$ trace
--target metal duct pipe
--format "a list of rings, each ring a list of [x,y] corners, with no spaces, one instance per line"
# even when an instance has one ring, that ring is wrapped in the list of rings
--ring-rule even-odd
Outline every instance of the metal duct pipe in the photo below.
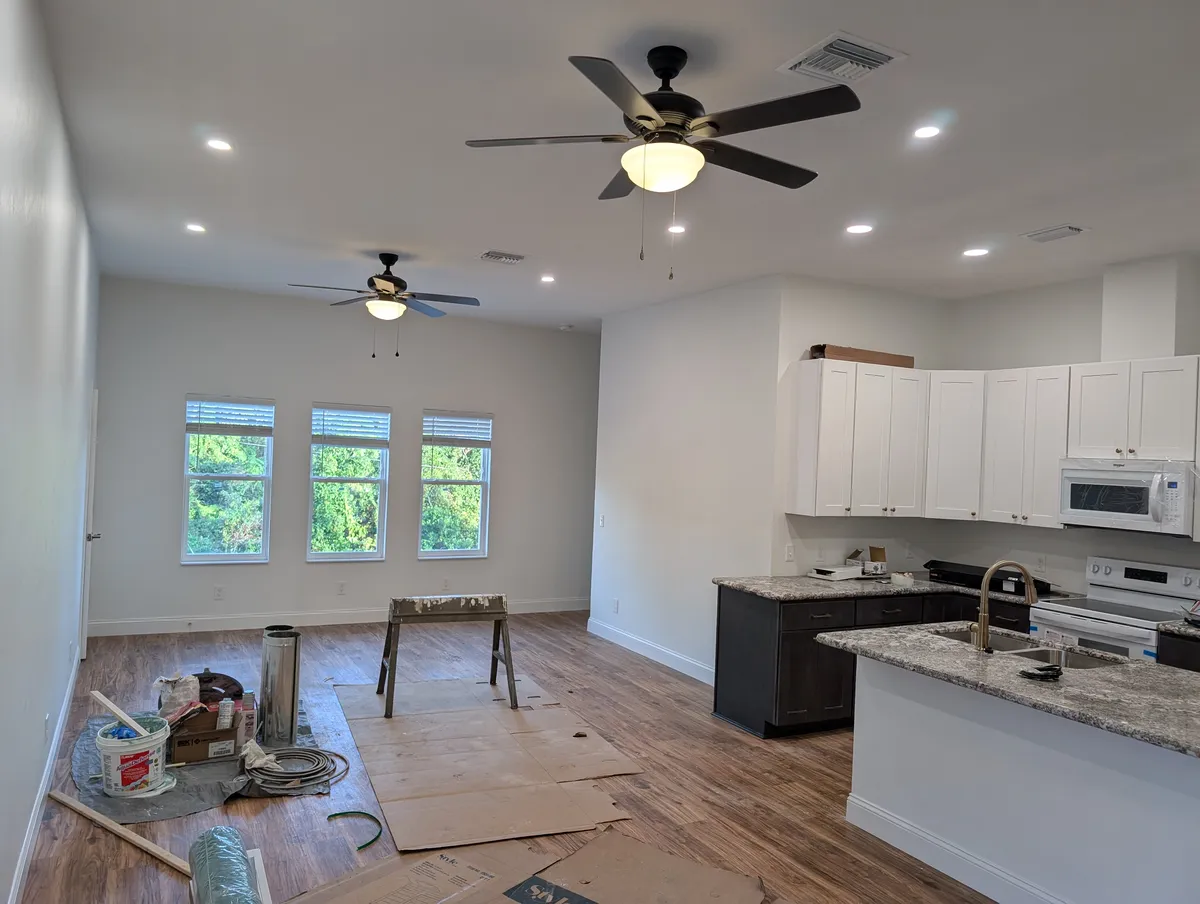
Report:
[[[265,748],[294,746],[298,722],[301,635],[297,630],[268,632],[263,640],[261,695],[260,710],[262,726],[262,744]]]

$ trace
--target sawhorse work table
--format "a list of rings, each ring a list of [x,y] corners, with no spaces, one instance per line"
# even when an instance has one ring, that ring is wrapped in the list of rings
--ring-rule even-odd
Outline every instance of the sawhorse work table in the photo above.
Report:
[[[489,683],[496,685],[499,663],[505,664],[511,709],[518,709],[518,704],[507,616],[506,594],[477,594],[479,595],[427,596],[396,598],[391,599],[384,647],[376,693],[384,693],[386,683],[385,718],[392,718],[399,643],[398,629],[404,624],[428,624],[458,622],[489,621],[493,623],[493,631]]]

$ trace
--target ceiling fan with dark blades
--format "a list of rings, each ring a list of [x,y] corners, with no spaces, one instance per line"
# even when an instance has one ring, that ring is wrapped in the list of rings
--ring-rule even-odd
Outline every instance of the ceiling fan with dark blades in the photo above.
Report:
[[[842,84],[707,115],[701,102],[670,87],[688,60],[687,52],[678,47],[666,45],[651,49],[646,58],[661,86],[644,96],[612,61],[595,57],[573,56],[568,60],[621,110],[629,135],[611,134],[470,140],[465,143],[472,147],[496,147],[549,144],[640,142],[621,156],[622,168],[599,195],[601,200],[627,196],[636,185],[650,191],[671,192],[690,184],[706,162],[789,188],[799,188],[817,178],[816,172],[714,140],[729,135],[852,112],[861,108],[855,91]]]
[[[332,303],[331,306],[340,306],[365,301],[367,309],[374,317],[385,320],[393,320],[401,316],[409,308],[431,317],[443,317],[445,312],[431,306],[427,302],[480,306],[480,300],[472,297],[408,291],[406,281],[392,273],[391,267],[399,261],[398,254],[385,252],[378,255],[385,271],[368,278],[366,282],[370,292]],[[289,286],[343,292],[362,293],[357,289],[306,284],[288,284]]]

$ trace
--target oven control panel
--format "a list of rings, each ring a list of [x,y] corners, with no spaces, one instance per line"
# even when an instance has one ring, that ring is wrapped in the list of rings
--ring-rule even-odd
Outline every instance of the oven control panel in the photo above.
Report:
[[[1160,595],[1184,598],[1200,598],[1200,570],[1179,566],[1157,565],[1103,557],[1089,557],[1086,576],[1089,584],[1132,590]]]

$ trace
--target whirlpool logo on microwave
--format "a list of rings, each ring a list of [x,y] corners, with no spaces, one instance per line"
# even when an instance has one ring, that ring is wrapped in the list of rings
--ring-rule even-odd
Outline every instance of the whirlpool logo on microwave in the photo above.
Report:
[[[504,893],[505,897],[517,902],[529,902],[529,904],[597,904],[593,900],[577,894],[567,889],[562,888],[535,875],[510,889]]]

